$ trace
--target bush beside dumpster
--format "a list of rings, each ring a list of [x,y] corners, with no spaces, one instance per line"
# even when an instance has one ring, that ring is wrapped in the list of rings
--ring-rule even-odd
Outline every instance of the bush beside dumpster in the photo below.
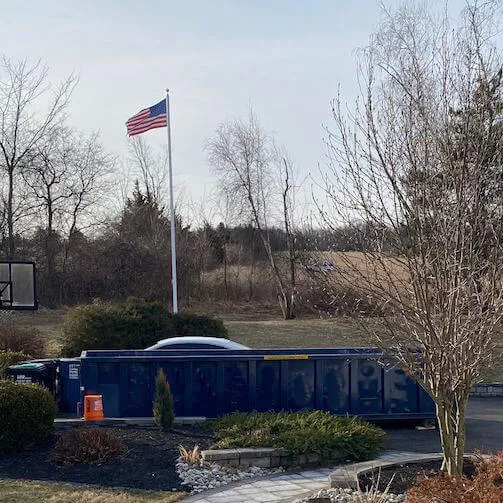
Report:
[[[49,435],[52,430],[57,408],[52,396],[47,390],[36,384],[22,384],[7,380],[0,380],[0,452],[27,449],[33,447],[43,442]]]

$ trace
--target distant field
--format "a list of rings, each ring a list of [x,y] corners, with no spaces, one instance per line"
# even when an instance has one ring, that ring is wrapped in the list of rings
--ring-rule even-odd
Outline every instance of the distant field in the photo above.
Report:
[[[340,347],[363,346],[371,345],[371,340],[356,321],[350,318],[336,318],[332,319],[299,319],[286,321],[282,320],[257,320],[235,321],[230,320],[225,322],[230,338],[252,347]]]
[[[357,321],[355,318],[337,317],[325,319],[309,317],[286,321],[274,316],[271,311],[264,308],[253,309],[250,305],[246,310],[238,309],[234,312],[228,312],[221,315],[229,332],[229,338],[249,346],[269,348],[276,347],[361,347],[374,345],[371,338],[362,327],[362,321],[369,327],[376,324],[371,319]],[[26,326],[39,329],[48,342],[48,348],[51,356],[57,356],[60,346],[59,340],[66,310],[41,310],[34,312],[19,312],[13,313],[10,319],[21,326]],[[488,381],[503,381],[503,332],[498,345],[498,354],[492,369],[487,369],[484,374],[484,379]]]

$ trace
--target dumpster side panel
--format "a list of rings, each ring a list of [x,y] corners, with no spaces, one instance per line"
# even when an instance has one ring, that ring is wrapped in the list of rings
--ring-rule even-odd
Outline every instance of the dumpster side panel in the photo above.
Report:
[[[376,415],[383,413],[383,381],[382,368],[377,361],[366,359],[356,359],[352,361],[352,394],[351,413],[359,415]]]
[[[126,372],[127,392],[127,404],[124,413],[125,416],[132,417],[145,417],[152,416],[152,392],[153,384],[150,375],[150,367],[149,363],[137,362],[131,362],[127,364]]]
[[[313,409],[315,405],[314,387],[315,383],[315,377],[314,360],[293,360],[288,362],[287,387],[287,409],[291,411],[296,411],[304,409]]]
[[[179,361],[171,362],[161,364],[160,368],[162,368],[170,387],[173,397],[175,416],[184,416],[188,415],[188,403],[186,399],[187,389],[186,390],[187,376],[186,363]],[[153,388],[152,399],[153,401],[155,394],[155,386]],[[157,375],[157,371],[156,369],[155,375]]]
[[[281,398],[281,372],[280,361],[258,361],[256,365],[256,397],[255,402],[257,411],[267,411],[280,410],[282,409]]]
[[[239,361],[235,362],[223,362],[223,385],[220,414],[225,414],[235,412],[242,412],[250,410],[248,390],[249,386],[249,364],[245,361]]]
[[[322,381],[322,395],[321,408],[334,414],[347,414],[350,410],[350,368],[349,361],[340,359],[341,360],[326,360],[322,361],[322,373],[320,377]]]
[[[203,362],[193,362],[192,369],[192,394],[191,392],[192,405],[191,416],[211,417],[215,417],[217,411],[219,407],[217,396],[217,363],[212,361],[205,361]]]
[[[421,385],[417,384],[419,397],[419,408],[420,412],[425,414],[429,414],[435,417],[435,413],[436,409],[432,398]]]
[[[385,402],[385,412],[391,414],[406,414],[418,412],[418,397],[419,387],[416,381],[411,378],[402,369],[394,369],[384,372]]]

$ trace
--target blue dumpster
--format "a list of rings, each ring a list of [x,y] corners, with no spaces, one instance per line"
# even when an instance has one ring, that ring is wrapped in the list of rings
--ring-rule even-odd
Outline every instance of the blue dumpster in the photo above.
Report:
[[[80,401],[80,358],[58,359],[59,394],[58,392],[58,405],[60,412],[77,413],[78,408],[78,404]]]
[[[433,401],[420,385],[402,370],[391,365],[380,350],[371,348],[337,349],[295,349],[209,350],[160,350],[147,352],[135,350],[111,351],[84,351],[81,358],[81,384],[83,393],[97,393],[103,396],[105,417],[152,417],[152,403],[155,391],[155,379],[159,368],[165,372],[173,393],[176,416],[194,416],[213,417],[232,412],[318,409],[341,415],[349,414],[375,420],[429,420],[435,418]]]

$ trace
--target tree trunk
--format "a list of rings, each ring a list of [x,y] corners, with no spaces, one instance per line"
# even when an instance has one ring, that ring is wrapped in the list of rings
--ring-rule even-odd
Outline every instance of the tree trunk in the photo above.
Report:
[[[13,260],[15,255],[14,231],[13,212],[13,198],[14,194],[13,173],[13,168],[9,166],[8,171],[8,175],[9,187],[8,191],[7,212],[8,239],[8,259]]]
[[[289,194],[292,188],[290,182],[290,176],[288,164],[286,158],[283,158],[283,163],[285,170],[284,190],[282,195],[283,209],[283,216],[287,245],[290,274],[290,297],[288,302],[287,300],[287,317],[284,319],[292,319],[296,317],[296,268],[295,245],[295,238],[292,231],[290,220],[291,215],[289,211],[290,207],[289,202]]]
[[[226,300],[229,300],[228,277],[227,279],[227,251],[225,243],[223,247],[224,254],[223,258],[224,274],[224,282],[225,296]]]
[[[46,299],[47,307],[54,308],[56,304],[57,292],[57,288],[55,258],[57,251],[56,247],[57,240],[53,228],[53,220],[54,214],[50,190],[48,187],[47,210],[47,231],[45,247],[47,269],[46,273],[48,290]]]
[[[438,393],[440,399],[437,402],[437,417],[439,425],[439,432],[443,453],[442,470],[447,472],[448,475],[455,477],[461,477],[463,473],[463,458],[465,447],[465,419],[467,403],[467,398],[463,397],[458,398],[458,402],[454,397],[449,397],[447,392],[442,391]]]
[[[283,317],[286,321],[295,317],[293,311],[293,306],[291,302],[291,298],[288,294],[282,279],[281,273],[274,257],[268,237],[263,232],[259,227],[259,232],[273,272],[278,292],[278,300]]]

